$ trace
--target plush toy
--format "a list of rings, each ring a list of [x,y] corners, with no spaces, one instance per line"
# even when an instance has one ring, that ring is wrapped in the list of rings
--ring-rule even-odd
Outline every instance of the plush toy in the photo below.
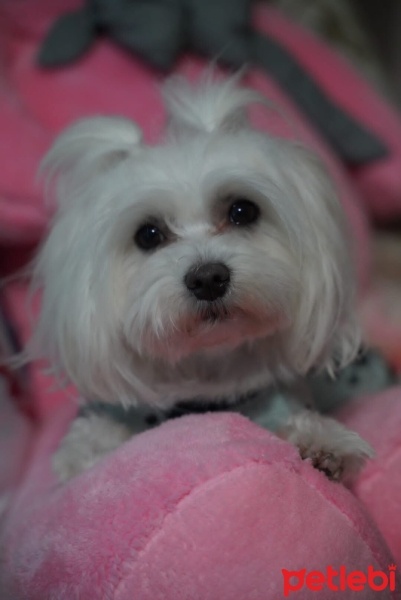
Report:
[[[214,600],[275,599],[288,596],[308,600],[313,589],[321,589],[323,598],[336,597],[329,585],[340,585],[339,574],[328,581],[328,569],[343,573],[343,585],[349,599],[352,588],[352,571],[362,572],[364,600],[375,599],[378,591],[369,584],[373,570],[383,591],[381,597],[396,600],[400,588],[394,572],[388,569],[393,560],[375,527],[356,498],[342,486],[328,481],[326,477],[301,460],[294,448],[240,416],[228,413],[181,417],[135,437],[88,472],[64,485],[57,485],[51,472],[49,457],[70,416],[61,410],[37,440],[29,468],[11,504],[2,536],[1,597],[7,600],[68,600],[83,598],[104,598],[119,600]],[[319,583],[308,575],[319,571]]]
[[[390,587],[396,576],[387,567],[401,558],[401,536],[395,525],[400,515],[400,388],[352,403],[342,418],[376,447],[378,458],[362,473],[352,493],[302,462],[293,448],[239,415],[225,414],[199,415],[175,420],[137,436],[91,470],[62,486],[57,486],[50,470],[50,456],[74,412],[64,392],[54,392],[53,385],[35,367],[31,373],[32,402],[42,429],[24,428],[25,470],[8,491],[2,510],[0,541],[0,598],[7,600],[39,600],[91,598],[154,600],[277,599],[287,590],[289,597],[309,599],[316,580],[308,576],[311,571],[323,572],[326,586],[329,565],[372,575],[372,570],[384,572],[387,583],[381,597],[398,598]],[[98,40],[88,55],[72,66],[59,71],[42,71],[36,64],[37,49],[57,16],[82,4],[74,0],[51,3],[41,0],[21,11],[9,0],[0,6],[0,44],[5,60],[0,101],[0,162],[0,228],[2,273],[13,273],[18,252],[39,242],[49,217],[33,184],[39,160],[57,132],[78,117],[100,113],[125,115],[139,121],[148,140],[156,140],[164,118],[155,73],[140,60],[123,52],[106,39]],[[353,169],[346,168],[280,87],[260,70],[249,70],[247,83],[271,99],[285,116],[257,111],[252,116],[258,125],[274,134],[296,137],[320,152],[337,186],[351,224],[361,295],[369,282],[369,233],[364,208],[366,204],[375,216],[382,219],[401,214],[398,177],[401,172],[401,120],[351,68],[322,43],[265,6],[255,12],[256,25],[294,53],[305,68],[310,68],[325,90],[381,139],[390,153],[379,161]],[[25,283],[10,282],[5,290],[12,318],[23,338],[29,333]],[[179,61],[175,70],[195,78],[206,63],[188,55]],[[366,581],[363,599],[378,597]],[[325,70],[337,73],[332,85]],[[6,443],[3,456],[13,451]],[[321,597],[330,598],[327,586]]]

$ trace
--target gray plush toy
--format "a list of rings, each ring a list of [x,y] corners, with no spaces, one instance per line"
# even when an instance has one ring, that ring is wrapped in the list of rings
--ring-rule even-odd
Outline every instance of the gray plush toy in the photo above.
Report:
[[[115,43],[143,59],[153,67],[165,71],[171,70],[180,54],[188,50],[237,70],[245,65],[255,65],[265,70],[291,97],[341,158],[348,164],[357,165],[376,160],[386,156],[388,150],[381,141],[327,96],[313,76],[307,72],[290,52],[273,38],[262,34],[252,26],[251,11],[253,0],[126,0],[87,0],[80,10],[61,16],[50,30],[39,52],[38,60],[41,67],[52,68],[68,64],[78,59],[87,52],[99,36],[107,36]]]

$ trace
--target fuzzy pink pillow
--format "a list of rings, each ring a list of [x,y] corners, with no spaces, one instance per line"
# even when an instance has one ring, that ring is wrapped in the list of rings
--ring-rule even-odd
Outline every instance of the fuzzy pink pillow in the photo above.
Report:
[[[342,565],[348,574],[353,571],[383,571],[388,578],[388,565],[393,561],[380,536],[356,499],[341,485],[329,482],[326,477],[301,460],[296,449],[238,415],[228,413],[186,417],[172,421],[135,437],[93,468],[64,485],[57,485],[50,471],[49,454],[53,450],[71,415],[66,409],[47,425],[37,445],[24,481],[12,501],[3,526],[0,574],[2,598],[9,600],[65,600],[97,598],[120,600],[245,600],[275,600],[298,590],[294,598],[310,600],[312,578],[304,579],[310,571],[320,571],[326,576],[328,566],[338,570]],[[378,594],[365,583],[363,600],[375,600]],[[390,579],[380,597],[395,600],[398,592],[391,592]],[[321,580],[322,598],[333,597]]]
[[[353,487],[353,491],[367,508],[378,526],[394,556],[398,565],[401,565],[401,387],[398,386],[378,395],[374,395],[358,399],[345,407],[338,416],[350,429],[354,429],[372,445],[376,453],[375,459],[369,462]]]

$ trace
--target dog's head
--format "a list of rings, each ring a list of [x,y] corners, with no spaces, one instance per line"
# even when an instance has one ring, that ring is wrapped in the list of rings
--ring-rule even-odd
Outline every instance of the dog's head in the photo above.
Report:
[[[199,362],[227,360],[233,352],[238,362],[243,347],[273,377],[280,371],[304,374],[310,367],[330,365],[333,358],[343,362],[352,356],[358,343],[352,309],[353,287],[342,214],[334,189],[316,156],[291,142],[271,138],[252,129],[245,118],[245,107],[256,100],[253,93],[237,86],[235,78],[221,83],[205,82],[197,89],[175,79],[164,88],[170,120],[164,142],[153,148],[142,143],[139,129],[130,121],[118,118],[96,118],[80,121],[60,136],[43,164],[55,186],[58,208],[52,229],[37,262],[36,281],[43,286],[43,304],[36,339],[56,366],[62,369],[86,396],[107,399],[148,398],[149,377],[157,385],[158,373],[175,372],[168,384],[179,387],[187,365]],[[274,355],[274,360],[260,361],[260,353]]]

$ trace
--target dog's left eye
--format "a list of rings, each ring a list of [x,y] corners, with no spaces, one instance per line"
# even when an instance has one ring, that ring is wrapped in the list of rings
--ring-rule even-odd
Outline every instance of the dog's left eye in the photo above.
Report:
[[[256,204],[249,200],[245,199],[238,199],[231,205],[229,211],[228,216],[231,223],[237,226],[244,226],[249,225],[253,223],[259,218],[260,212],[259,208]]]
[[[160,245],[165,240],[165,236],[158,227],[152,224],[146,224],[141,227],[137,231],[134,238],[136,243],[139,248],[146,251],[154,249]]]

